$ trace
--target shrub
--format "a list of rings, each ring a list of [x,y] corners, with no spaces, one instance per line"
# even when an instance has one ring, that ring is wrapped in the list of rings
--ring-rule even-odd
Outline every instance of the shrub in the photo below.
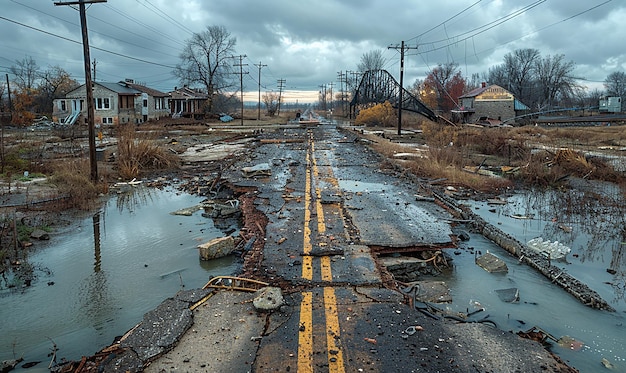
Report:
[[[397,122],[397,116],[395,110],[387,100],[385,103],[376,105],[370,108],[364,109],[360,111],[355,120],[355,125],[376,126],[389,127],[394,126]]]
[[[154,139],[150,138],[148,134],[136,132],[134,125],[123,125],[118,130],[118,171],[121,178],[130,179],[138,177],[142,171],[165,169],[173,167],[177,165],[178,161],[177,157],[162,146]],[[145,136],[140,138],[139,135]]]

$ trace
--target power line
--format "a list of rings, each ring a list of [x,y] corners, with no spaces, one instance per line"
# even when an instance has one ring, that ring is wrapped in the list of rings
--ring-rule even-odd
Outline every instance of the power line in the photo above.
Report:
[[[130,56],[124,54],[93,46],[90,48],[97,50],[107,53],[115,55],[121,57],[153,65],[174,69],[176,67],[169,65],[167,65],[143,59]],[[0,16],[0,19],[31,29],[64,40],[77,44],[83,44],[80,42],[48,31],[46,31],[26,24],[7,18],[3,16]]]
[[[482,1],[483,0],[478,0],[478,1],[459,12],[439,24],[416,36],[407,40],[407,41],[411,41],[415,39],[417,39],[431,31],[450,21],[473,7]]]

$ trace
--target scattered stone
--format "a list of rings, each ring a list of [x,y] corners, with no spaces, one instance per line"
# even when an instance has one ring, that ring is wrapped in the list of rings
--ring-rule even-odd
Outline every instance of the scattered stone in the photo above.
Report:
[[[269,311],[274,310],[280,308],[284,304],[284,300],[281,289],[277,287],[265,287],[260,289],[255,292],[255,297],[253,301],[254,308],[260,311]]]
[[[198,246],[201,261],[202,260],[209,260],[223,257],[231,254],[235,250],[234,240],[232,236],[227,236],[225,237],[216,238],[206,243],[199,245]]]
[[[49,240],[50,238],[49,234],[43,230],[39,229],[35,229],[30,235],[31,238],[41,240]]]
[[[254,166],[242,168],[242,173],[244,177],[248,178],[262,176],[271,176],[271,168],[269,164],[270,163],[262,163]]]
[[[199,205],[186,208],[185,208],[169,213],[172,215],[187,216],[191,216],[197,211],[201,209],[201,206]]]

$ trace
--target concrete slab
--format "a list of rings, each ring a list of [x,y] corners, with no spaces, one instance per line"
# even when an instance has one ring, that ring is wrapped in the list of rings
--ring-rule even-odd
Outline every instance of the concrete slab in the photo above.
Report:
[[[222,291],[217,293],[205,303],[193,311],[193,326],[180,340],[175,348],[152,362],[144,371],[149,373],[172,372],[249,372],[254,361],[258,342],[263,332],[265,317],[255,311],[252,304],[253,294],[227,291]]]

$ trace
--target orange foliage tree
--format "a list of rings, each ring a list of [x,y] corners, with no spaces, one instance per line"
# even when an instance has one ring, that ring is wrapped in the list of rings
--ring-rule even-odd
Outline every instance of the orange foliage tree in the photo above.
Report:
[[[396,111],[388,101],[387,101],[382,104],[377,104],[372,107],[360,110],[360,111],[355,120],[355,125],[376,126],[381,126],[386,127],[393,126],[397,121]]]
[[[437,106],[440,110],[447,111],[451,110],[457,107],[458,97],[464,93],[466,85],[466,81],[462,76],[457,64],[455,63],[449,63],[445,64],[440,64],[431,71],[427,76],[424,82],[424,86],[423,91],[426,97],[423,97],[424,102],[431,102],[436,101]]]
[[[14,98],[12,99],[13,107],[12,124],[17,125],[23,126],[30,125],[33,121],[35,116],[31,110],[34,100],[34,94],[27,91],[29,90],[19,91],[16,90],[12,92]]]

